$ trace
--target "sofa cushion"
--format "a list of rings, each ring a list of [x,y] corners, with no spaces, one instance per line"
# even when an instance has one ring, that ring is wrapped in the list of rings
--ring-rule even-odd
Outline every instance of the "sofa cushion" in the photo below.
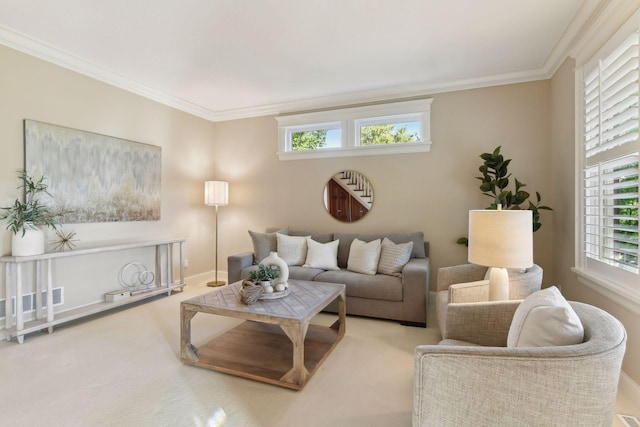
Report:
[[[348,270],[355,272],[371,275],[376,274],[381,251],[381,243],[380,238],[367,243],[356,238],[352,242],[350,249],[347,267]]]
[[[405,243],[401,243],[397,244],[385,237],[381,244],[381,251],[380,258],[377,270],[378,273],[397,276],[401,276],[401,272],[403,267],[410,259],[413,246],[413,241]]]
[[[369,234],[349,233],[334,233],[334,239],[340,240],[338,251],[338,265],[343,268],[347,267],[349,252],[352,241],[356,238],[366,242],[378,239],[383,239],[386,237],[396,243],[406,243],[412,240],[413,244],[411,258],[426,258],[424,243],[424,232],[415,232],[413,233],[373,233]]]
[[[289,266],[289,279],[300,280],[313,281],[316,276],[321,273],[325,271],[324,269],[311,268],[299,266]]]
[[[516,310],[508,334],[507,347],[528,347],[549,346],[570,345],[582,343],[584,339],[584,330],[581,321],[571,306],[561,294],[557,287],[553,286],[536,292],[525,298]]]
[[[315,276],[314,281],[347,284],[346,291],[347,296],[389,301],[403,301],[403,291],[401,279],[397,277],[384,275],[366,275],[346,270],[338,271],[326,271]]]
[[[277,244],[276,231],[263,233],[253,231],[249,230],[248,232],[252,240],[254,251],[253,263],[257,264],[269,255],[269,253],[277,251]],[[288,228],[277,229],[277,233],[286,234],[288,233]]]
[[[290,236],[276,232],[277,244],[277,250],[279,257],[283,259],[288,265],[293,266],[304,264],[307,256],[307,242],[306,237],[298,236]]]
[[[328,270],[339,270],[337,263],[337,251],[339,243],[339,240],[327,243],[320,243],[308,237],[307,238],[307,254],[306,261],[303,266],[310,268],[316,268]]]

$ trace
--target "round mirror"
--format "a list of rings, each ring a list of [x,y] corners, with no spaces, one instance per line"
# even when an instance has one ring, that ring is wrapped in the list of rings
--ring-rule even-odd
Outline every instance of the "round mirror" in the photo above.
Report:
[[[354,222],[366,216],[372,207],[373,203],[373,189],[368,179],[360,173],[352,170],[346,170],[337,173],[332,176],[327,183],[324,189],[324,203],[325,207],[331,216],[340,221],[345,222]]]

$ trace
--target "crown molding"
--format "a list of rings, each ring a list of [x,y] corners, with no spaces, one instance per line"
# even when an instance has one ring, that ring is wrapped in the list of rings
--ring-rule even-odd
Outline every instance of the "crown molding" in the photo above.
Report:
[[[322,97],[318,97],[233,110],[218,111],[215,115],[215,121],[223,121],[269,115],[301,113],[316,110],[379,102],[389,102],[429,96],[434,94],[502,85],[548,79],[541,67],[540,69],[522,71],[439,83],[425,82],[407,85],[394,86],[362,91],[344,93]]]
[[[0,43],[8,47],[62,67],[105,83],[199,117],[209,120],[213,120],[215,115],[213,111],[185,100],[132,81],[122,76],[96,65],[56,47],[21,33],[0,25]]]
[[[133,81],[41,41],[0,25],[0,43],[11,48],[127,91],[204,119],[214,122],[306,111],[341,106],[422,97],[440,93],[541,80],[551,78],[567,57],[575,54],[586,42],[594,38],[594,33],[605,24],[614,25],[640,6],[640,0],[585,0],[583,4],[541,66],[537,68],[481,77],[434,83],[429,81],[332,95],[236,109],[214,111],[180,98]]]

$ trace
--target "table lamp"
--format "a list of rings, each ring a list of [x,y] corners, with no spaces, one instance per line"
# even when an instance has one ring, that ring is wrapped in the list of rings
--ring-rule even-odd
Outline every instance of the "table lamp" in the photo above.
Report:
[[[502,210],[499,206],[498,210],[469,210],[469,234],[468,261],[471,263],[490,267],[489,280],[489,300],[509,300],[509,282],[507,268],[527,268],[533,266],[533,241],[532,212],[528,210]]]
[[[218,207],[228,205],[228,198],[229,194],[228,187],[228,182],[222,181],[205,181],[205,193],[204,197],[205,205],[210,206],[215,206],[215,274],[214,281],[207,283],[207,286],[214,287],[225,285],[225,281],[218,281]]]

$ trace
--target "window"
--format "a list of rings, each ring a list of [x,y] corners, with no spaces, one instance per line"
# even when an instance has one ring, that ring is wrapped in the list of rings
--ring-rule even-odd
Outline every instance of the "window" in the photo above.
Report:
[[[279,156],[281,160],[385,154],[423,152],[430,150],[430,105],[432,100],[420,100],[334,110],[311,113],[282,116],[277,118],[279,129]]]
[[[620,39],[615,37],[599,53],[580,70],[581,80],[580,101],[582,121],[579,142],[581,166],[581,197],[579,202],[581,222],[578,272],[596,279],[601,284],[613,284],[613,288],[621,288],[640,297],[638,233],[638,180],[640,142],[639,138],[640,38],[637,30],[627,31],[626,38]]]

